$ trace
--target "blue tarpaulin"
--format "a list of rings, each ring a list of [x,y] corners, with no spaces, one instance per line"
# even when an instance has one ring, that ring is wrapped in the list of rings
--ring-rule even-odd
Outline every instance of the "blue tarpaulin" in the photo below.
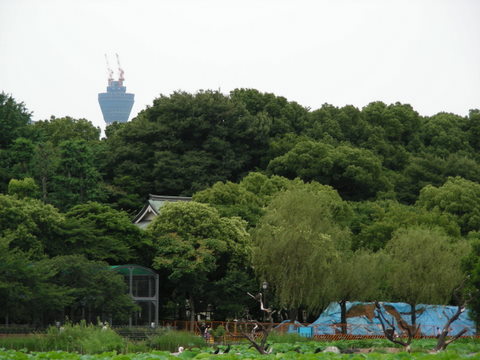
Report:
[[[298,329],[304,327],[306,327],[298,321],[296,319],[293,323],[291,320],[285,320],[275,327],[277,329],[286,328],[286,331],[289,333],[297,333],[299,332]]]
[[[347,328],[348,334],[357,335],[383,335],[383,330],[380,322],[377,316],[377,310],[374,303],[352,302],[346,302],[347,316]],[[427,336],[435,336],[441,331],[448,320],[457,310],[457,306],[428,305],[420,304],[415,306],[416,314],[416,324],[420,326],[420,335]],[[340,333],[341,329],[340,325],[341,321],[341,312],[339,303],[331,303],[322,313],[317,320],[310,325],[313,329],[313,333],[319,335]],[[395,303],[383,302],[381,308],[381,310],[386,319],[394,324],[395,330],[400,336],[402,328],[397,322],[402,321],[411,326],[411,305],[404,303]],[[449,335],[454,335],[467,328],[466,336],[475,335],[475,324],[469,317],[467,309],[451,326]]]

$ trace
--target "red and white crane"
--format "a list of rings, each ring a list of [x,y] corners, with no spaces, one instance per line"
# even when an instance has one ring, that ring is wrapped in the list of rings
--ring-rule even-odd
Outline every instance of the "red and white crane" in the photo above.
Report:
[[[119,55],[116,53],[117,62],[118,66],[119,77],[118,82],[119,80],[120,85],[123,85],[124,77],[124,71],[121,66],[120,63]]]
[[[113,70],[111,69],[107,55],[108,54],[105,54],[105,58],[107,66],[108,76],[108,83],[110,86],[113,80]]]

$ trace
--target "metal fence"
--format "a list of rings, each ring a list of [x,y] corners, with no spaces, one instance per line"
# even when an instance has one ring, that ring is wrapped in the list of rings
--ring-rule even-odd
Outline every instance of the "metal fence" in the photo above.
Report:
[[[244,331],[251,333],[255,324],[251,322],[231,321],[227,322],[223,321],[199,321],[163,320],[156,324],[149,326],[112,326],[113,329],[123,336],[135,340],[142,340],[154,335],[160,334],[168,330],[179,330],[192,332],[200,336],[203,336],[203,330],[207,325],[214,333],[221,325],[226,329],[225,334],[222,338],[223,341],[235,342],[240,340]],[[265,326],[272,326],[274,332],[278,334],[297,334],[297,335],[325,341],[363,339],[381,339],[385,338],[383,331],[380,327],[372,329],[372,325],[356,324],[302,324],[298,322],[284,322],[282,323],[261,323]],[[23,334],[40,333],[45,332],[45,328],[34,327],[27,325],[17,325],[13,324],[8,326],[0,326],[0,335],[13,336]],[[421,324],[415,338],[433,338],[439,329],[431,326]],[[451,331],[453,335],[461,331],[463,327],[452,324]],[[406,336],[406,333],[399,332],[397,336],[402,337]],[[341,333],[344,327],[346,330],[346,334]],[[477,334],[472,337],[480,338],[480,334]]]
[[[284,322],[282,323],[261,323],[265,326],[272,326],[273,331],[278,334],[296,334],[300,336],[321,340],[329,341],[345,339],[345,340],[362,339],[384,339],[385,337],[383,330],[380,326],[374,328],[372,325],[358,324],[303,324],[299,323]],[[242,338],[242,332],[247,331],[251,333],[255,324],[251,322],[231,321],[227,322],[223,321],[185,321],[177,320],[171,321],[165,320],[158,323],[155,328],[135,327],[126,328],[118,327],[114,327],[123,335],[129,337],[135,337],[136,333],[139,338],[142,334],[153,334],[157,332],[171,329],[175,330],[190,331],[201,336],[204,328],[208,325],[213,332],[220,326],[224,327],[226,331],[224,338],[234,341]],[[435,326],[421,325],[414,338],[434,338],[439,330]],[[453,323],[449,333],[453,335],[464,329],[460,326],[456,326]],[[397,337],[407,337],[406,332],[398,331]],[[346,334],[342,333],[342,328],[346,328]],[[479,333],[473,337],[480,338]]]

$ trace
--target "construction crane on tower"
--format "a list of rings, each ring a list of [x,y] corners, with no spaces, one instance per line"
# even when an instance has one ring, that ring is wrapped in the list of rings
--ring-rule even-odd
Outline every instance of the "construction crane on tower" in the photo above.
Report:
[[[118,53],[116,53],[117,63],[118,65],[119,79],[120,84],[122,85],[124,80],[124,71],[121,66],[120,63],[120,61]]]
[[[110,85],[112,83],[113,79],[113,70],[111,69],[107,55],[108,54],[105,54],[105,58],[107,66],[108,76],[108,84]]]

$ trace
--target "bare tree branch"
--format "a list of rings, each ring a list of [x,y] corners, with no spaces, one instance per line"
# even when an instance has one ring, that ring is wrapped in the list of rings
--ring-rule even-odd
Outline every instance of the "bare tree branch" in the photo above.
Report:
[[[456,321],[465,310],[465,306],[458,306],[457,310],[453,316],[449,318],[447,314],[444,311],[443,313],[448,320],[444,326],[440,335],[439,336],[436,347],[434,349],[436,352],[444,350],[448,347],[447,346],[459,338],[469,330],[465,328],[457,334],[447,341],[446,339],[450,330],[451,324]]]
[[[463,304],[458,306],[457,310],[453,316],[449,318],[445,311],[443,313],[448,320],[444,326],[440,335],[438,338],[437,344],[433,351],[438,352],[446,349],[448,345],[455,341],[468,331],[468,329],[464,328],[457,334],[447,341],[446,339],[450,330],[451,324],[456,321],[465,310],[467,306],[472,299],[472,295],[470,294],[467,295],[463,294],[463,290],[468,277],[465,277],[459,285],[453,292],[453,296],[457,302],[457,304]],[[465,297],[462,300],[462,295]]]
[[[260,310],[265,313],[269,323],[266,325],[255,320],[250,320],[246,323],[240,325],[240,332],[242,337],[246,338],[257,351],[261,354],[267,354],[266,348],[266,344],[268,337],[270,333],[273,328],[273,314],[276,312],[264,306],[262,293],[260,293],[255,296],[248,292],[247,291],[247,295],[251,297],[255,300],[260,303]],[[251,330],[247,328],[249,324],[251,326]],[[257,340],[260,338],[260,341]]]
[[[406,349],[406,351],[410,352],[410,346],[414,337],[417,333],[419,329],[419,326],[410,325],[404,320],[401,317],[397,319],[397,323],[404,333],[405,331],[407,335],[407,341],[402,340],[400,337],[395,335],[395,327],[394,323],[388,320],[385,316],[382,311],[382,305],[376,300],[375,305],[377,309],[376,316],[379,320],[386,338],[393,343],[401,345]],[[390,327],[386,329],[385,323]]]

